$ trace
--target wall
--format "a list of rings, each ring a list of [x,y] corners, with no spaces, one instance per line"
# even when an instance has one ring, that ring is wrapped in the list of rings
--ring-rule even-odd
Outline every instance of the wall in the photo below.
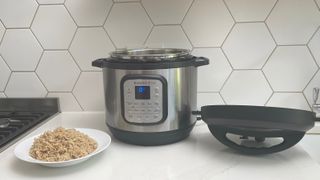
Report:
[[[102,57],[107,57],[109,52],[119,48],[148,47],[175,47],[192,49],[192,54],[209,57],[211,61],[211,65],[199,68],[199,81],[198,88],[199,106],[205,104],[252,104],[310,109],[312,102],[312,88],[320,85],[320,75],[319,71],[320,57],[320,13],[319,8],[320,0],[190,0],[147,0],[122,2],[122,0],[37,0],[0,0],[0,97],[60,97],[63,111],[80,111],[103,110],[103,92],[101,71],[91,66],[91,60]]]

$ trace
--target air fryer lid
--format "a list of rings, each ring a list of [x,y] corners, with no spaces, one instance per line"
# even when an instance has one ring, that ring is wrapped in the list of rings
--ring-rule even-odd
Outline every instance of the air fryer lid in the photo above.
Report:
[[[211,132],[219,141],[228,146],[244,153],[253,154],[264,154],[278,152],[291,147],[300,141],[303,137],[306,131],[310,129],[314,126],[315,117],[315,113],[308,111],[292,109],[256,106],[246,106],[218,105],[216,106],[202,106],[200,112],[194,112],[194,114],[202,115],[200,116],[207,124]],[[270,145],[269,142],[265,142],[266,139],[281,139],[279,143]],[[240,138],[238,139],[231,138],[236,134]]]

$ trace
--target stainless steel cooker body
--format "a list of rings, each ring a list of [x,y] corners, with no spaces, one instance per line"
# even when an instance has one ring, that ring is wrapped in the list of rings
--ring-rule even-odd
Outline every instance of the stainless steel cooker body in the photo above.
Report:
[[[92,65],[103,69],[103,76],[105,97],[106,115],[106,122],[111,132],[116,138],[129,143],[143,145],[155,145],[166,144],[178,141],[187,137],[192,129],[196,121],[196,116],[192,115],[192,111],[196,110],[197,88],[197,67],[208,64],[208,59],[201,57],[197,57],[190,55],[188,50],[180,49],[144,49],[140,50],[126,50],[113,52],[109,58],[95,60]]]
[[[185,129],[193,125],[196,121],[196,117],[190,113],[191,111],[196,109],[197,99],[196,97],[197,93],[197,68],[193,66],[169,69],[147,70],[128,70],[104,68],[103,72],[105,95],[106,117],[106,122],[108,126],[122,130],[134,132],[162,132],[180,129]],[[162,78],[166,84],[166,95],[167,93],[166,101],[162,107],[164,111],[168,112],[164,115],[164,119],[158,122],[159,123],[152,121],[148,123],[148,119],[141,119],[140,122],[126,120],[124,113],[125,110],[123,105],[124,101],[121,86],[125,77],[137,77],[137,79],[145,77],[146,79],[156,77]],[[152,107],[143,109],[138,107],[134,107],[133,111],[138,111],[137,113],[148,113],[152,114],[156,109]],[[133,103],[132,106],[136,106]]]

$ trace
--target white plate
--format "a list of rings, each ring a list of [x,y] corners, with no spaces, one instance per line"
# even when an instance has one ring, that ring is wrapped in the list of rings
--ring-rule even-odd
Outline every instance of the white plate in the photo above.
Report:
[[[51,162],[41,161],[33,158],[29,155],[29,151],[33,143],[35,138],[41,135],[41,134],[31,137],[23,141],[16,146],[14,152],[15,156],[21,160],[28,162],[50,167],[62,167],[74,165],[82,162],[99,153],[106,149],[110,144],[111,140],[110,136],[106,133],[102,131],[93,129],[83,128],[74,128],[77,130],[87,135],[92,138],[96,141],[98,146],[96,150],[93,152],[83,157],[77,159],[67,160],[69,161]]]

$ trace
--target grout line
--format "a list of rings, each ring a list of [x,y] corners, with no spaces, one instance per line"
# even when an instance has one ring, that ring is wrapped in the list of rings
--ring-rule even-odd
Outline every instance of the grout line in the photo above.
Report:
[[[309,102],[304,92],[302,92],[302,94],[308,105],[311,111],[313,111],[313,107],[312,106]]]
[[[79,29],[79,27],[77,27],[73,35],[69,45],[68,46],[67,50],[69,50],[70,49],[77,34]]]
[[[267,105],[275,93],[274,92],[273,90],[271,94],[272,95],[270,95],[264,104],[264,106],[268,106]]]
[[[261,71],[269,86],[273,93],[275,92],[275,91],[271,84],[264,71],[262,69]]]
[[[231,11],[228,6],[226,2],[224,1],[226,0],[222,0],[223,2],[223,3],[227,9],[232,18],[235,24],[236,21],[232,13],[231,12]]]
[[[192,1],[189,6],[182,19],[180,23],[181,27],[186,17],[193,5],[195,1],[196,0],[192,0]]]
[[[277,47],[278,45],[278,44],[275,38],[272,33],[270,28],[269,27],[265,21],[265,25],[271,37],[276,45]]]
[[[36,65],[35,69],[33,70],[36,74],[36,72],[40,63],[40,61],[41,61],[45,51],[43,50]]]
[[[76,102],[79,106],[81,110],[81,111],[85,111],[85,110],[80,103],[76,97],[73,93],[72,91],[71,94],[74,98]]]
[[[142,7],[147,15],[149,19],[153,25],[154,27],[155,25],[155,24],[152,19],[148,12],[141,1],[139,1],[139,3]]]
[[[7,62],[4,57],[0,54],[0,56],[3,60],[3,61],[9,69],[11,73],[13,70],[12,69]]]
[[[102,25],[97,27],[103,27],[105,24],[107,20],[114,5],[114,1],[112,0],[111,6],[109,8],[107,12],[107,14],[104,20],[103,21]],[[81,27],[80,25],[79,27]]]
[[[104,27],[108,19],[113,8],[115,3],[114,4],[114,0],[108,12],[107,11],[107,15],[103,23],[102,27]]]
[[[275,46],[265,61],[261,68],[262,72],[264,68],[269,60],[269,58],[270,60],[272,56],[278,47],[277,46],[276,44]]]
[[[115,3],[113,3],[112,6],[111,6],[106,18],[104,23],[102,27],[105,32],[106,33],[108,37],[111,42],[111,43],[116,51],[117,47],[115,43],[109,34],[106,26],[106,23],[110,15]]]
[[[320,66],[319,65],[317,62],[317,61],[311,50],[309,46],[306,46],[306,48],[307,48],[309,52],[312,57],[312,58],[315,63],[317,67],[318,70]]]
[[[232,70],[229,74],[228,76],[223,83],[220,88],[219,91],[221,93],[226,84],[229,80],[231,77],[231,75],[236,71]]]
[[[74,94],[74,89],[75,91],[76,84],[78,84],[78,82],[83,72],[81,70],[77,79],[73,88],[72,89],[71,93],[79,105],[83,112],[85,110],[82,106],[78,99],[77,98]]]
[[[320,34],[320,25],[319,25],[315,32],[314,32],[310,38],[307,42],[306,44],[308,45],[314,37],[319,31]]]
[[[316,0],[314,0],[315,3],[319,10],[320,12],[320,4],[317,3]]]
[[[144,41],[143,44],[144,47],[146,47],[147,40],[148,40],[155,26],[152,26]]]
[[[33,16],[30,24],[28,28],[31,29],[31,27],[33,24],[35,18],[37,14],[40,7],[40,5],[36,0],[37,6],[36,10]]]
[[[73,21],[77,27],[79,26],[72,15],[68,8],[67,8],[65,4],[61,5],[64,7],[62,8],[66,8],[65,9]]]
[[[220,91],[219,94],[219,95],[226,106],[228,104],[222,95]]]
[[[320,71],[319,67],[310,79],[306,85],[303,89],[302,92],[304,92],[311,83],[311,82]]]
[[[182,31],[186,37],[191,46],[191,50],[195,49],[194,48],[194,46],[191,40],[184,29],[182,25],[179,25],[182,30]]]
[[[266,17],[264,21],[266,23],[267,20],[273,11],[277,4],[278,4],[279,0],[276,0],[276,1],[270,11]]]
[[[49,91],[45,84],[37,73],[38,72],[33,71],[33,72],[37,77],[46,90],[47,94],[45,95],[47,95]]]
[[[79,64],[76,60],[72,53],[71,52],[69,48],[68,52],[71,57],[76,65],[80,71],[81,73],[82,70]]]
[[[74,18],[69,10],[64,3],[63,6],[71,18],[74,23],[76,27],[76,28],[73,34],[71,41],[69,43],[67,50],[70,48],[76,35],[77,31],[79,27],[79,26],[76,22]]]
[[[220,48],[224,56],[225,57],[229,64],[232,69],[233,72],[235,69],[231,63],[225,52],[221,46]]]
[[[4,95],[5,93],[5,92],[9,83],[10,80],[13,73],[12,71],[11,71],[9,76],[6,82],[5,86],[3,90]]]
[[[235,27],[237,23],[234,22],[232,26],[224,39],[220,47],[221,47],[222,50],[223,48],[223,47],[226,41]]]

